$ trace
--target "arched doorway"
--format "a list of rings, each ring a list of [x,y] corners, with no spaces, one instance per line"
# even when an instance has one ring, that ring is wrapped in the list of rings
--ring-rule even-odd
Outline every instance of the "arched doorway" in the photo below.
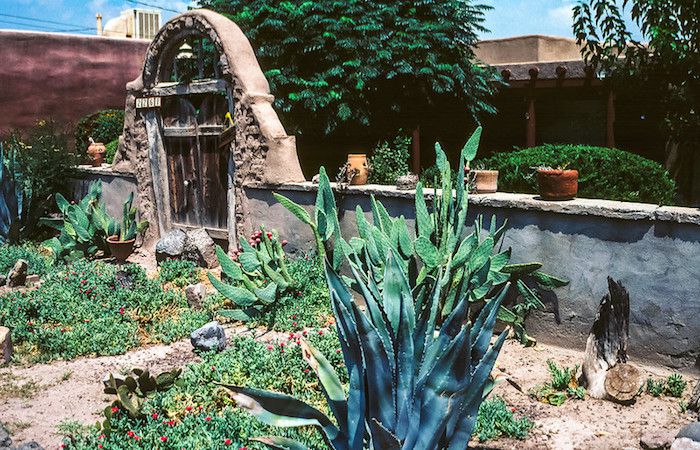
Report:
[[[294,136],[287,136],[272,107],[273,97],[249,43],[239,28],[227,18],[208,10],[192,10],[173,18],[157,33],[146,54],[142,76],[128,84],[123,138],[115,163],[115,170],[134,173],[139,185],[139,208],[142,216],[151,222],[151,239],[173,228],[205,228],[214,238],[225,239],[232,243],[256,225],[248,223],[245,185],[277,184],[304,180],[297,156]]]

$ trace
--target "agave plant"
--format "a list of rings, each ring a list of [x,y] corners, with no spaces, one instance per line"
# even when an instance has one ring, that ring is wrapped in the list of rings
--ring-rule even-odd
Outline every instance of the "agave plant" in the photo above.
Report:
[[[231,258],[217,245],[216,252],[222,271],[222,278],[234,284],[217,279],[213,274],[208,273],[208,278],[217,291],[236,305],[235,309],[222,310],[218,312],[220,316],[242,321],[247,321],[256,317],[267,307],[273,304],[289,290],[293,282],[286,265],[286,256],[284,250],[285,241],[280,241],[276,231],[266,231],[263,226],[258,231],[254,233],[248,242],[241,236],[239,249],[233,251],[235,261]]]
[[[24,233],[29,222],[29,217],[31,198],[31,190],[25,187],[22,179],[22,175],[17,168],[16,160],[14,151],[10,150],[7,155],[7,159],[2,143],[0,143],[0,244],[17,244]]]
[[[542,263],[510,264],[511,249],[499,251],[506,227],[505,223],[498,226],[495,216],[491,220],[488,232],[484,233],[484,222],[481,216],[476,218],[473,231],[463,238],[468,208],[467,192],[462,180],[454,180],[449,163],[439,144],[436,144],[436,165],[440,174],[440,190],[434,190],[432,197],[432,208],[428,207],[421,183],[417,185],[415,199],[415,240],[410,237],[405,217],[391,218],[383,204],[371,196],[372,222],[367,221],[361,208],[357,206],[356,215],[358,235],[348,242],[342,237],[336,213],[337,209],[328,177],[321,168],[314,221],[301,206],[278,194],[276,198],[303,222],[310,225],[316,238],[320,254],[329,254],[336,271],[346,262],[361,274],[371,272],[375,274],[374,283],[382,287],[385,259],[389,250],[393,250],[410,274],[409,280],[413,289],[429,289],[434,279],[439,278],[441,271],[449,272],[452,280],[458,281],[465,278],[469,281],[459,290],[454,289],[452,284],[440,286],[439,299],[439,321],[445,320],[454,308],[457,300],[468,294],[472,303],[485,303],[510,280],[512,291],[508,296],[517,298],[512,309],[502,305],[498,313],[500,320],[513,326],[517,337],[524,345],[532,345],[536,342],[526,334],[524,326],[525,317],[530,310],[544,307],[540,299],[540,290],[549,290],[566,285],[566,281],[540,271]],[[464,167],[476,156],[482,128],[478,128],[462,149],[457,174],[464,173]],[[356,288],[353,280],[346,280]]]
[[[388,250],[381,288],[372,280],[376,274],[370,272],[367,277],[353,269],[354,280],[363,294],[365,310],[360,307],[347,286],[330,265],[326,264],[326,275],[342,351],[349,375],[349,391],[347,395],[331,365],[319,351],[304,342],[303,355],[317,374],[335,421],[331,420],[319,410],[288,395],[225,384],[237,403],[265,423],[275,426],[299,426],[312,425],[320,428],[329,446],[335,450],[464,449],[471,435],[482,399],[490,384],[489,376],[508,331],[490,345],[499,305],[508,285],[503,288],[499,296],[487,303],[473,323],[465,323],[469,313],[469,296],[461,296],[436,333],[440,286],[450,282],[450,272],[441,270],[439,277],[431,280],[430,289],[412,290],[400,256]],[[283,437],[263,437],[255,439],[273,448],[298,450],[307,448],[302,444]],[[457,284],[468,284],[464,279]]]

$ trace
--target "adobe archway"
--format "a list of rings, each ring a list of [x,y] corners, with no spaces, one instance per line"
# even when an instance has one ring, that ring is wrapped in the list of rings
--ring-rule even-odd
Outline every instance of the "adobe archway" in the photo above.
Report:
[[[168,187],[168,164],[172,165],[166,150],[163,120],[159,108],[161,101],[179,95],[203,95],[217,90],[227,98],[228,110],[233,117],[234,138],[225,150],[229,152],[227,191],[228,240],[232,242],[241,234],[246,233],[246,200],[242,187],[251,184],[275,184],[304,181],[296,151],[295,137],[287,135],[271,105],[274,99],[249,42],[237,25],[223,16],[208,10],[193,10],[174,17],[163,26],[148,48],[141,77],[127,84],[125,124],[113,170],[135,174],[139,187],[139,214],[151,223],[148,240],[158,237],[163,232],[181,224],[174,223],[171,211],[171,191]],[[183,41],[192,36],[208,38],[215,47],[217,73],[213,79],[182,83],[170,82],[170,63],[182,48]],[[199,133],[197,123],[194,123],[195,132]],[[149,103],[143,99],[157,99]]]

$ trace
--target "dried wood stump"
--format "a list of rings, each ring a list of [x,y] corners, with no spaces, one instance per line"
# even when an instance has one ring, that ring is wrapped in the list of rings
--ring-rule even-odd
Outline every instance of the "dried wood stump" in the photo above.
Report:
[[[587,341],[584,362],[582,368],[583,376],[582,383],[587,389],[590,397],[602,399],[606,398],[624,403],[631,401],[637,394],[642,384],[642,375],[638,369],[627,363],[627,346],[629,331],[629,294],[621,284],[608,277],[609,294],[605,295],[601,301],[597,314]]]

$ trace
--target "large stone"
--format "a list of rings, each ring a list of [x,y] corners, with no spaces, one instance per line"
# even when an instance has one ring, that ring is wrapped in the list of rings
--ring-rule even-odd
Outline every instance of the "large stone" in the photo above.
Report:
[[[692,422],[681,429],[676,436],[676,438],[687,438],[700,444],[700,422]]]
[[[12,438],[11,440],[9,433],[4,427],[2,423],[0,421],[0,449],[7,448],[11,447],[12,442]]]
[[[24,286],[27,278],[28,262],[22,259],[16,261],[13,267],[9,272],[6,279],[6,285],[9,287],[15,287]]]
[[[196,254],[195,256],[199,265],[208,268],[214,268],[219,266],[219,262],[216,256],[215,249],[215,244],[213,240],[205,229],[201,228],[199,229],[187,231],[188,243],[186,244],[187,250],[192,251],[196,249]]]
[[[157,243],[155,248],[156,254],[156,260],[160,262],[166,259],[181,259],[186,250],[188,238],[187,233],[180,229],[173,229],[165,234]]]
[[[696,442],[688,438],[678,438],[674,440],[670,450],[700,450],[700,442]]]
[[[688,409],[692,411],[700,412],[700,381],[698,381],[693,391],[692,392],[691,397],[688,404]]]
[[[191,333],[191,343],[196,350],[205,351],[223,351],[226,347],[226,338],[224,329],[216,320],[207,324]]]
[[[9,328],[0,326],[0,365],[5,364],[10,362],[13,352],[13,347],[11,337],[11,333]]]
[[[646,433],[640,439],[640,447],[647,450],[661,450],[670,448],[674,440],[675,436],[674,432],[670,431],[665,431],[660,430]]]
[[[191,309],[198,310],[202,310],[203,302],[207,293],[206,286],[202,283],[198,283],[193,285],[188,285],[185,289],[185,293],[188,305]]]

